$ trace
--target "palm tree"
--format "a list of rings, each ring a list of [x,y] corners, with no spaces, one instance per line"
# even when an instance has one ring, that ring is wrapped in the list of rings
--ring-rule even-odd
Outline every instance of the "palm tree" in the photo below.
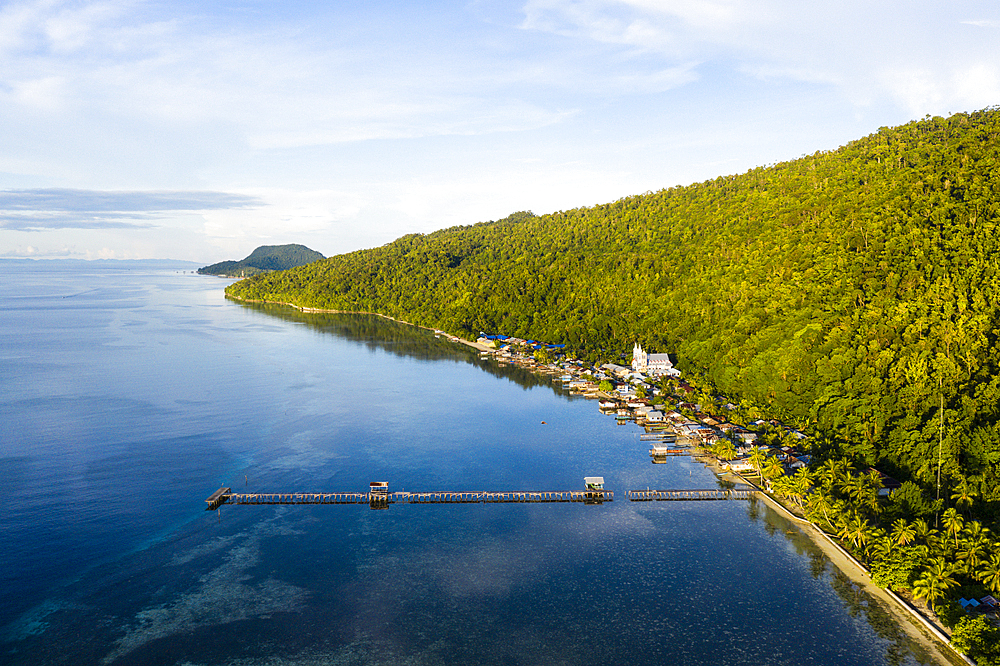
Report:
[[[922,519],[918,519],[913,522],[916,538],[924,543],[928,548],[936,549],[940,542],[938,530],[931,528],[927,522]]]
[[[973,574],[979,570],[981,564],[987,555],[991,551],[992,545],[986,536],[981,533],[976,536],[963,540],[961,548],[957,553],[957,557],[964,562],[966,571],[970,574]]]
[[[749,462],[755,469],[759,477],[763,480],[763,468],[768,456],[764,448],[758,446],[753,448],[749,456]]]
[[[965,528],[963,530],[963,536],[968,539],[989,538],[991,532],[989,528],[983,527],[981,523],[978,521],[973,520],[966,524]]]
[[[905,519],[900,518],[892,524],[891,536],[893,541],[898,545],[905,546],[912,542],[916,536],[916,528],[908,524]]]
[[[850,540],[857,550],[867,543],[871,534],[871,526],[859,515],[855,512],[851,517],[845,521],[838,534],[839,538]]]
[[[807,515],[811,520],[815,520],[819,518],[819,514],[821,513],[826,522],[828,529],[833,529],[833,524],[829,512],[832,507],[830,498],[822,489],[816,488],[813,492],[809,494],[806,502],[808,506]]]
[[[951,498],[959,508],[964,504],[967,508],[971,507],[975,498],[978,497],[978,493],[969,487],[969,482],[967,478],[963,478],[955,490],[951,495]]]
[[[957,585],[957,581],[951,576],[954,572],[953,567],[942,558],[935,558],[915,582],[913,588],[914,596],[925,599],[933,609],[937,602],[947,590]]]
[[[977,579],[989,588],[995,594],[1000,594],[1000,543],[994,543],[992,547],[992,553],[989,558],[982,564],[977,572]]]
[[[798,505],[800,510],[804,511],[803,500],[812,488],[812,481],[808,469],[803,467],[790,477],[785,477],[789,479],[789,493],[791,497]]]
[[[947,508],[942,515],[942,520],[946,533],[954,537],[955,543],[956,550],[958,546],[958,537],[962,530],[964,525],[964,520],[955,508]]]
[[[827,460],[818,468],[817,477],[823,487],[828,490],[839,484],[846,470],[847,464],[844,460],[836,459],[838,460]]]
[[[736,452],[735,447],[732,441],[728,439],[722,438],[717,441],[713,447],[713,452],[720,460],[731,460],[736,457]]]
[[[770,456],[765,460],[763,472],[768,479],[775,479],[784,475],[784,468],[776,456]]]
[[[892,539],[886,535],[885,531],[880,528],[876,528],[871,532],[869,544],[865,552],[868,556],[876,560],[887,559],[891,553],[895,545]]]

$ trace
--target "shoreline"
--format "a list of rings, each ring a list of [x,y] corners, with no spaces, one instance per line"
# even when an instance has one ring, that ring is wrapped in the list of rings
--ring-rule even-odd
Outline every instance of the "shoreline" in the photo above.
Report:
[[[768,507],[787,520],[823,552],[834,566],[868,594],[882,602],[882,606],[897,622],[910,639],[921,646],[941,663],[976,666],[975,662],[954,648],[945,632],[924,616],[921,612],[892,590],[879,587],[871,580],[870,573],[864,566],[823,530],[807,519],[797,516],[757,485],[736,472],[724,472],[713,462],[707,464],[720,479],[728,475],[736,478],[759,491],[757,495]]]
[[[273,301],[258,299],[246,299],[226,294],[226,297],[238,302],[285,305],[306,313],[349,314],[359,314],[377,316],[395,322],[434,332],[440,330],[410,322],[377,312],[340,310],[316,308],[301,306],[288,302]],[[446,334],[451,338],[455,338],[460,343],[481,351],[493,351],[491,348],[476,342],[469,341],[454,335]]]
[[[807,519],[798,517],[757,485],[736,472],[724,471],[708,456],[694,458],[701,461],[720,479],[730,477],[759,491],[757,495],[768,507],[787,520],[825,555],[831,564],[872,597],[878,599],[885,611],[891,615],[910,640],[919,645],[933,658],[942,664],[977,666],[974,662],[951,646],[948,636],[938,627],[904,599],[894,592],[877,586],[871,580],[869,571],[824,531]],[[374,315],[391,321],[431,331],[438,330],[376,312],[337,310],[300,306],[293,303],[255,299],[244,299],[226,294],[227,298],[240,302],[285,305],[305,313],[354,314]],[[446,334],[463,344],[480,351],[494,351],[491,347]]]

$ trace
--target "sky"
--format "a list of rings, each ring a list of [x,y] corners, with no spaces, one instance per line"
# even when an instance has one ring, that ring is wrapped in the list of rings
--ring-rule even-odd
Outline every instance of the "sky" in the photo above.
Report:
[[[328,256],[387,243],[402,235],[497,219],[525,209],[539,214],[604,203],[837,148],[884,126],[1000,105],[1000,4],[992,0],[832,1],[790,0],[570,0],[366,2],[107,0],[0,0],[0,257],[219,260],[243,258],[259,245],[302,243]]]

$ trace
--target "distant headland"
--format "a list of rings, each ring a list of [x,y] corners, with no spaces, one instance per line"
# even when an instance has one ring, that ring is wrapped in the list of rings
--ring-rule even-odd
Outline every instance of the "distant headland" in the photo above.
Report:
[[[265,272],[285,270],[305,265],[324,258],[322,254],[300,244],[286,244],[271,246],[261,246],[257,248],[247,257],[240,261],[225,261],[200,268],[196,271],[200,274],[214,275],[226,277],[249,277],[256,274]]]

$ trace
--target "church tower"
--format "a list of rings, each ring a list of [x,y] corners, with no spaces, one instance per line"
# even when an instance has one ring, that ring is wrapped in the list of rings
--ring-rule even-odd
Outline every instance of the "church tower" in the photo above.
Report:
[[[648,367],[648,354],[643,350],[637,341],[633,349],[633,354],[632,367],[635,372],[646,372]]]

